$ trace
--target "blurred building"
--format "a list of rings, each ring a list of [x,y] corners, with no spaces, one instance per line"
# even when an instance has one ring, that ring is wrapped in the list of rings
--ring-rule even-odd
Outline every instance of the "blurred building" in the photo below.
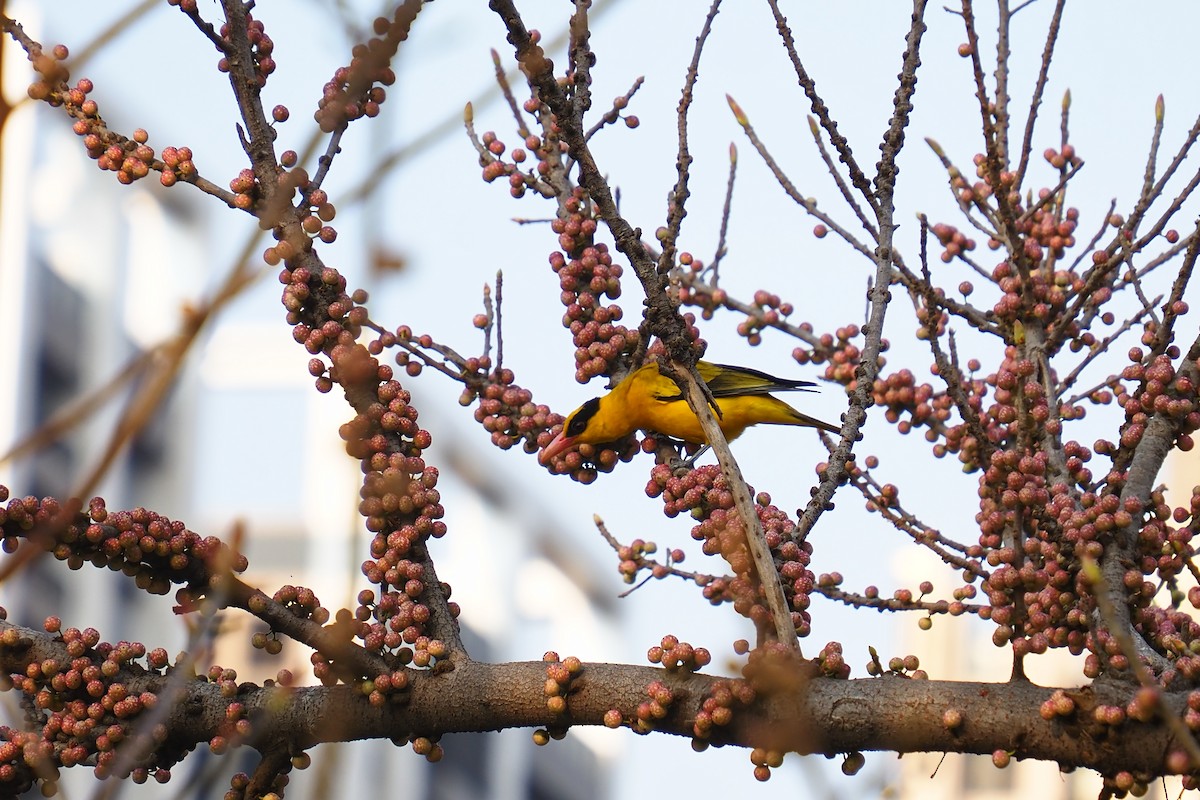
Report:
[[[217,238],[205,199],[184,185],[166,192],[152,179],[128,188],[96,169],[61,117],[27,103],[11,115],[0,144],[0,290],[5,302],[0,331],[11,357],[0,390],[0,452],[6,451],[52,420],[70,417],[71,427],[18,459],[0,464],[0,481],[16,495],[71,495],[101,458],[136,381],[103,402],[79,402],[179,328],[184,305],[206,295],[228,271],[228,243]],[[152,422],[121,449],[96,490],[115,509],[143,506],[183,521],[194,531],[226,537],[238,529],[251,565],[246,578],[269,593],[286,582],[311,587],[329,609],[351,606],[365,581],[359,570],[369,540],[356,513],[359,466],[342,451],[336,429],[350,414],[338,395],[318,395],[304,366],[309,356],[292,341],[270,276],[200,339]],[[548,646],[615,641],[617,634],[610,565],[582,563],[555,544],[564,540],[544,508],[511,502],[513,476],[482,468],[476,441],[439,432],[450,427],[416,397],[423,423],[437,434],[427,458],[440,469],[450,534],[432,545],[442,579],[452,581],[473,659],[486,661],[537,660]],[[547,748],[531,747],[528,730],[500,734],[457,735],[443,739],[446,757],[437,767],[384,741],[317,747],[312,768],[292,774],[288,797],[379,796],[403,785],[407,796],[431,798],[607,798],[614,738],[583,731]],[[172,614],[173,599],[146,596],[127,577],[86,566],[77,572],[43,555],[0,586],[0,601],[13,621],[37,627],[49,613],[62,617],[64,626],[96,627],[107,642],[130,638],[177,652],[188,643],[188,620]],[[300,676],[310,675],[307,650],[291,644],[276,658],[248,646],[256,621],[239,612],[222,613],[209,662],[237,669],[241,678],[258,681],[287,666]],[[233,771],[253,769],[253,751],[216,759],[202,746],[174,770],[169,792],[180,797],[220,797]],[[23,98],[27,73],[23,55],[8,47],[6,96]],[[75,796],[89,796],[96,787],[90,769],[67,770],[63,788]],[[1,698],[0,724],[20,725],[20,712],[11,698]],[[162,797],[162,786],[123,787],[131,797]]]
[[[1092,800],[1100,795],[1101,780],[1097,772],[1081,769],[1064,774],[1055,763],[1012,760],[1004,770],[994,767],[991,756],[935,753],[906,754],[901,760],[896,796],[900,800],[1015,800],[1034,797],[1040,800]],[[1011,649],[996,647],[991,640],[992,626],[966,615],[962,617],[935,616],[931,630],[919,631],[915,617],[898,615],[898,645],[902,654],[918,654],[921,668],[938,680],[1006,682],[1011,672]],[[1025,665],[1030,681],[1041,686],[1076,687],[1087,682],[1082,673],[1082,657],[1075,658],[1062,649],[1026,659]],[[915,558],[910,550],[897,569],[900,585],[913,585],[929,577],[928,559]],[[1155,783],[1144,797],[1157,800],[1163,797],[1160,783]]]

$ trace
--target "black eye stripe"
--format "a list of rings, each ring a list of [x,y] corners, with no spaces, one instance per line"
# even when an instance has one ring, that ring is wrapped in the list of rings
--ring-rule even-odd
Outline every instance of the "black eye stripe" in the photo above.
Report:
[[[573,416],[568,423],[565,432],[567,436],[572,437],[580,435],[586,428],[589,422],[599,409],[599,398],[593,398],[585,403]]]

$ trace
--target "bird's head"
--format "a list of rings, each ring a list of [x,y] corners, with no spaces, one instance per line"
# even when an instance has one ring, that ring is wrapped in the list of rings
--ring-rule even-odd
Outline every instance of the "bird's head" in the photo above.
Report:
[[[598,423],[598,415],[601,410],[601,398],[593,398],[571,413],[565,420],[563,429],[543,450],[539,455],[539,463],[545,465],[555,456],[567,451],[580,444],[591,444],[611,440],[619,437],[602,438],[604,426]]]

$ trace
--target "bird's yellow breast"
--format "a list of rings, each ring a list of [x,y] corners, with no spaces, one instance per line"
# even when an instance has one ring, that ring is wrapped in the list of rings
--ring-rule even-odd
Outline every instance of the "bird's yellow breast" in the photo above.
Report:
[[[795,418],[789,406],[773,397],[767,396],[737,396],[716,399],[720,412],[717,421],[726,439],[732,441],[743,433],[748,426],[762,423],[794,424]],[[681,399],[668,402],[651,400],[638,427],[647,429],[695,444],[708,443],[698,418],[685,401]]]

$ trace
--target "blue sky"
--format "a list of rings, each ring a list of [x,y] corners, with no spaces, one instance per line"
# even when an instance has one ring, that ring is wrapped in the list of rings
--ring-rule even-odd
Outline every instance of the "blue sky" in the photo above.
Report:
[[[602,389],[574,383],[570,337],[559,325],[558,287],[546,259],[557,243],[544,226],[516,226],[510,218],[550,216],[553,203],[528,198],[514,202],[501,184],[485,185],[467,139],[458,127],[383,178],[367,215],[345,206],[337,221],[341,238],[322,255],[372,294],[372,315],[386,325],[406,323],[465,353],[479,346],[470,318],[479,311],[482,285],[505,271],[505,361],[540,400],[565,413]],[[741,156],[723,279],[733,295],[768,288],[796,305],[794,320],[808,320],[821,332],[862,320],[869,264],[831,237],[815,239],[812,224],[772,180],[727,109],[725,94],[733,95],[800,190],[849,221],[809,137],[806,100],[798,89],[765,4],[729,2],[719,16],[703,62],[690,128],[693,194],[680,245],[707,261],[715,248],[731,141]],[[1163,152],[1172,153],[1200,110],[1191,43],[1200,9],[1186,2],[1162,2],[1151,15],[1129,3],[1096,0],[1069,6],[1033,152],[1057,145],[1060,99],[1070,88],[1072,141],[1087,163],[1070,190],[1086,240],[1111,198],[1127,211],[1137,197],[1158,93],[1168,101]],[[594,139],[597,160],[621,192],[623,213],[649,233],[661,223],[674,177],[675,105],[707,3],[598,2],[592,40],[598,56],[593,93],[599,110],[643,74],[647,83],[628,108],[642,120],[636,132],[617,127]],[[148,128],[152,144],[190,144],[203,171],[222,184],[244,165],[231,120],[234,108],[211,46],[164,3],[84,72],[95,80],[101,109],[116,129]],[[511,65],[500,22],[481,5],[441,0],[426,7],[396,66],[399,78],[378,121],[353,126],[327,188],[333,200],[374,172],[378,158],[460,112],[491,88],[491,46]],[[871,171],[888,118],[910,10],[904,2],[785,3],[805,62],[863,167]],[[901,162],[898,245],[911,262],[917,253],[916,212],[953,223],[959,221],[940,166],[922,139],[932,136],[966,172],[981,140],[968,65],[955,51],[964,38],[961,21],[938,6],[930,10],[914,116]],[[480,458],[553,512],[577,539],[581,558],[611,558],[591,528],[592,513],[600,513],[619,538],[652,537],[664,545],[691,546],[686,520],[665,521],[642,491],[650,461],[642,458],[588,487],[544,476],[534,459],[481,446]],[[268,104],[287,103],[293,119],[280,127],[282,146],[299,147],[311,132],[311,109],[325,79],[345,58],[344,40],[321,33],[332,26],[323,4],[259,3],[281,67],[264,94]],[[898,437],[881,419],[870,422],[859,451],[882,457],[881,478],[900,483],[909,509],[958,540],[971,540],[976,478],[962,475],[954,461],[935,462],[920,437]],[[816,572],[840,570],[852,589],[872,583],[891,593],[894,559],[907,543],[862,510],[862,501],[845,491],[814,535]],[[735,449],[748,480],[787,510],[804,505],[823,451],[811,431],[766,430],[747,432]],[[668,631],[727,656],[728,641],[749,632],[723,610],[712,610],[687,587],[654,584],[630,597],[640,628],[630,636],[647,646]],[[853,614],[819,601],[809,651],[834,638],[843,641],[858,676],[870,643],[891,654],[899,626],[915,626],[916,620]],[[768,333],[761,348],[749,348],[732,332],[738,318],[728,313],[703,326],[711,358],[809,379],[818,371],[789,361],[792,342]],[[1022,119],[1052,3],[1042,1],[1019,13],[1012,28],[1014,109]],[[697,779],[743,787],[752,782],[744,753],[692,755],[680,740],[633,756],[646,768],[664,752],[686,756]],[[890,362],[927,376],[930,356],[911,339],[912,315],[901,297],[889,317]],[[456,404],[457,386],[428,373],[415,386],[419,398],[468,435],[486,436]],[[84,43],[113,11],[80,2],[71,14],[50,14],[49,38]],[[277,284],[271,279],[250,292],[231,313],[231,320],[281,321]],[[405,276],[378,281],[368,275],[361,257],[374,242],[404,254],[411,264]],[[566,3],[520,3],[529,24],[551,38],[564,26]],[[207,213],[231,251],[254,226],[251,221],[209,202]],[[476,102],[475,125],[516,143],[507,108]],[[836,386],[805,400],[805,411],[836,421],[844,402]],[[1052,185],[1058,177],[1035,155],[1029,187]],[[994,16],[980,9],[985,59],[993,57]],[[630,276],[624,285],[627,320],[636,319],[639,293]],[[772,784],[778,791],[803,784],[798,769],[784,769]],[[960,266],[936,272],[950,286],[975,276]],[[302,375],[308,355],[295,347],[296,368]],[[1104,428],[1078,436],[1090,443]],[[705,568],[693,547],[692,566]]]

